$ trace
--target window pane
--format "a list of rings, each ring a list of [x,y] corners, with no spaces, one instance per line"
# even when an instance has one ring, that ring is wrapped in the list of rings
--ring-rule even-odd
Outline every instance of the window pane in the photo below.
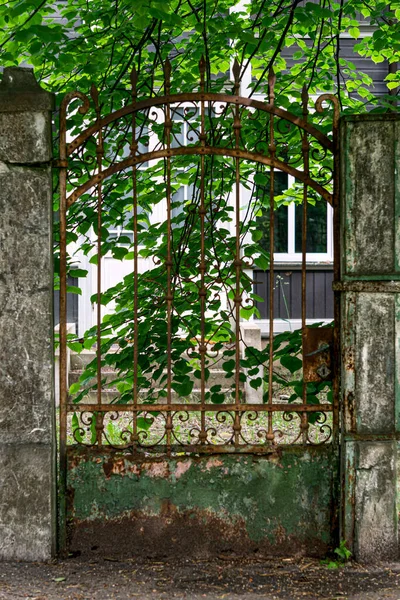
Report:
[[[307,253],[327,253],[327,205],[325,201],[317,201],[315,205],[307,204],[307,238],[306,249]],[[296,205],[295,210],[295,252],[302,253],[302,229],[303,205]]]
[[[288,253],[288,207],[283,205],[274,211],[274,252],[284,253]],[[270,247],[269,210],[270,209],[264,211],[263,216],[257,219],[260,228],[263,233],[260,243],[261,248],[269,253]]]
[[[274,251],[280,253],[288,253],[288,206],[282,205],[274,211]],[[270,244],[269,215],[270,189],[269,184],[262,186],[257,186],[256,192],[257,196],[261,201],[264,207],[263,215],[257,219],[258,227],[262,231],[263,235],[260,241],[260,245],[265,251],[269,252]],[[288,176],[285,172],[274,171],[274,190],[276,196],[281,195],[288,187]]]

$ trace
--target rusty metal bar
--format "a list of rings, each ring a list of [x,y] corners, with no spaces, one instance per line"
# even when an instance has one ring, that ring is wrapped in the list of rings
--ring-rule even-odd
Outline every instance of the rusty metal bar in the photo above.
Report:
[[[307,220],[308,192],[307,185],[303,183],[302,214],[302,264],[301,287],[301,309],[302,331],[302,355],[304,361],[304,354],[306,330],[306,319],[307,309],[306,301],[307,253]],[[302,145],[303,167],[304,173],[309,174],[309,143],[306,130],[302,132]],[[307,123],[308,113],[308,91],[305,84],[302,90],[302,102],[303,120]],[[302,415],[301,424],[302,438],[304,445],[307,441],[308,431],[309,425],[306,411]],[[303,370],[302,397],[303,404],[307,404],[307,383],[304,377],[304,367]]]
[[[138,225],[137,221],[138,215],[137,178],[137,166],[135,162],[132,166],[132,186],[133,208],[133,249],[134,257],[133,274],[134,290],[133,323],[134,332],[133,341],[133,406],[137,410],[138,402]],[[131,156],[135,158],[138,148],[138,143],[136,137],[136,112],[132,111],[132,125]],[[131,72],[131,93],[132,105],[135,104],[137,97],[137,72],[134,66]],[[138,441],[137,420],[137,412],[133,411],[133,416],[131,442],[136,445]]]
[[[164,127],[167,151],[166,164],[166,191],[167,213],[167,256],[166,260],[167,282],[166,302],[167,304],[167,402],[170,406],[172,402],[172,324],[173,296],[171,276],[173,264],[172,257],[172,249],[171,244],[172,240],[171,205],[171,137],[172,125],[170,105],[166,105],[165,123]],[[166,95],[170,95],[170,87],[171,65],[169,60],[167,59],[164,66],[164,82]],[[167,451],[170,452],[171,440],[171,435],[173,427],[172,421],[170,413],[168,413],[166,424],[166,443]]]
[[[206,412],[236,411],[243,412],[292,412],[296,413],[307,412],[333,412],[332,404],[327,403],[315,404],[309,404],[295,403],[291,404],[285,403],[263,404],[238,404],[234,403],[220,404],[217,405],[206,403]],[[139,412],[169,412],[190,411],[201,412],[201,406],[197,403],[174,403],[170,405],[158,403],[156,404],[142,404],[137,408],[130,404],[104,404],[100,407],[102,412],[132,412],[137,410]],[[96,410],[96,404],[82,403],[77,404],[69,403],[67,406],[69,412],[92,412]]]
[[[339,208],[340,174],[339,137],[339,127],[340,107],[338,98],[331,94],[323,94],[316,100],[315,105],[316,111],[320,113],[324,113],[323,102],[331,102],[333,106],[332,137],[332,145],[328,149],[332,151],[333,159],[333,186],[332,203],[334,216],[333,221],[334,263],[334,281],[339,283],[341,276],[341,272],[340,263],[341,259],[340,236],[340,215]],[[341,358],[340,343],[340,295],[339,290],[334,290],[334,320],[333,359],[334,365],[340,365]],[[339,440],[339,424],[340,412],[339,397],[340,391],[339,368],[334,368],[333,389],[333,443],[338,444]],[[321,144],[326,148],[326,144]],[[345,502],[341,505],[345,506]]]
[[[226,94],[206,92],[203,94],[196,92],[192,93],[167,94],[163,96],[155,97],[151,97],[137,102],[135,107],[128,105],[102,118],[99,124],[95,124],[89,127],[66,146],[68,156],[73,152],[89,138],[96,133],[99,127],[103,128],[109,124],[122,118],[130,114],[134,110],[138,112],[150,108],[183,102],[196,103],[200,102],[202,95],[205,102],[222,103],[244,106],[260,110],[267,113],[270,113],[303,129],[307,129],[308,133],[330,151],[334,152],[334,145],[332,141],[318,129],[309,123],[304,123],[301,117],[287,111],[271,104],[249,98],[235,96]],[[333,98],[337,101],[336,97],[329,94],[325,94],[319,98],[323,100]]]
[[[98,446],[102,445],[103,422],[100,410],[102,403],[102,379],[101,334],[101,289],[102,281],[101,272],[102,262],[101,251],[102,237],[101,233],[102,223],[102,179],[100,179],[102,171],[102,164],[104,153],[103,137],[102,128],[98,128],[98,137],[96,143],[96,150],[97,172],[99,179],[97,186],[97,282],[96,305],[96,321],[97,327],[96,334],[97,380],[97,407],[100,411],[95,414],[95,421],[96,437]],[[91,92],[91,96],[95,106],[97,123],[101,120],[98,92],[97,88],[92,83]]]
[[[59,358],[60,362],[59,369],[59,383],[60,403],[59,422],[60,428],[59,457],[59,513],[60,519],[59,538],[58,542],[61,553],[66,551],[66,499],[67,477],[67,457],[66,453],[67,437],[67,340],[67,286],[66,235],[66,224],[67,214],[66,191],[67,169],[66,134],[66,113],[67,103],[64,97],[60,110],[60,159],[65,164],[60,169],[59,175],[60,195],[60,286],[59,315]]]
[[[333,190],[333,228],[334,258],[334,280],[339,281],[341,277],[341,269],[340,265],[341,259],[340,236],[340,215],[339,204],[340,182],[339,132],[339,123],[340,109],[338,100],[334,95],[329,99],[333,104]],[[340,301],[340,293],[334,290],[334,329],[333,352],[334,375],[332,388],[333,402],[333,443],[339,444],[339,417],[340,405],[339,401],[340,389],[340,371],[339,367],[341,359],[340,336],[340,322],[341,318]]]
[[[274,351],[273,347],[274,341],[274,232],[275,186],[274,167],[270,166],[269,201],[270,257],[269,274],[269,290],[270,300],[269,311],[269,334],[268,393],[268,404],[273,405],[273,371]],[[272,160],[274,160],[276,150],[274,132],[274,116],[271,111],[269,126],[269,153]],[[275,73],[271,67],[268,78],[269,90],[269,104],[273,106],[275,97],[274,90],[276,79]],[[268,413],[268,425],[267,440],[272,444],[274,441],[273,420],[272,411]]]
[[[201,421],[199,438],[200,444],[205,444],[207,439],[206,423],[205,419],[206,393],[206,356],[207,348],[205,336],[205,317],[207,290],[205,284],[206,261],[205,256],[205,217],[206,213],[205,202],[205,158],[203,153],[200,158],[200,204],[198,212],[200,219],[200,263],[199,267],[200,273],[200,286],[199,290],[200,304],[200,337],[199,354],[200,352],[201,387],[200,391],[201,397]],[[201,113],[200,138],[200,143],[203,149],[206,144],[205,119],[205,104],[203,99],[201,99],[200,106]],[[205,78],[206,62],[202,55],[199,65],[200,81],[200,90],[203,94],[205,90]]]
[[[236,406],[240,405],[240,311],[242,302],[241,283],[241,270],[242,266],[241,253],[241,216],[240,193],[240,158],[236,156],[235,161],[235,242],[236,246],[235,251],[235,296],[234,298],[235,310],[235,402]],[[240,150],[240,134],[241,126],[239,106],[235,104],[234,113],[234,120],[233,124],[235,140],[235,149]],[[239,95],[240,83],[240,67],[236,59],[233,66],[234,84],[234,92],[235,96]],[[233,428],[234,432],[234,441],[235,447],[239,445],[241,426],[239,414],[236,410]]]
[[[189,453],[210,455],[221,454],[243,454],[268,455],[276,452],[276,447],[273,447],[261,444],[257,445],[240,445],[236,446],[232,445],[220,445],[216,444],[200,445],[189,444],[181,445],[175,444],[171,446],[171,452],[181,454],[182,452]],[[165,449],[162,445],[141,447],[140,451],[148,453],[163,453]]]
[[[328,190],[310,177],[306,178],[303,172],[284,162],[276,158],[258,153],[248,151],[242,148],[238,150],[234,148],[207,146],[203,148],[200,146],[191,146],[166,149],[165,148],[142,154],[138,157],[134,158],[130,157],[103,170],[101,179],[104,179],[116,173],[131,167],[133,163],[139,164],[160,158],[189,155],[194,156],[203,154],[237,158],[251,161],[268,166],[287,173],[315,190],[324,199],[330,204],[333,205],[332,195]],[[69,195],[67,199],[67,206],[68,208],[84,193],[98,183],[99,176],[95,175]]]

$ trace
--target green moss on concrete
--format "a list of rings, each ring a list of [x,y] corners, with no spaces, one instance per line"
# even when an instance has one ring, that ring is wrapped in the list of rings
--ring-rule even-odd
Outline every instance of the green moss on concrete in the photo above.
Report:
[[[71,449],[68,483],[72,500],[69,516],[81,523],[98,519],[113,520],[135,513],[151,517],[165,517],[165,506],[171,507],[179,513],[202,515],[204,521],[214,516],[247,531],[246,535],[254,542],[265,540],[275,543],[278,531],[281,536],[303,538],[312,535],[328,545],[331,539],[332,499],[336,460],[332,447],[322,448],[291,448],[270,456],[229,455],[206,457],[147,458],[134,460],[129,457],[112,453],[93,454]]]

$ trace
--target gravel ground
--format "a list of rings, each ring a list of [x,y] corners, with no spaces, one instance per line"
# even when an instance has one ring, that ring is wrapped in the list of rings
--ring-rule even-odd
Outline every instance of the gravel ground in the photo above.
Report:
[[[144,600],[182,599],[191,600],[211,599],[220,600],[372,600],[400,600],[400,564],[386,564],[368,568],[354,563],[337,569],[329,569],[314,559],[244,559],[222,556],[209,560],[188,560],[166,559],[161,561],[132,559],[118,562],[111,557],[88,561],[78,558],[58,561],[48,564],[13,562],[0,563],[0,600],[12,600],[22,598],[33,600],[125,600],[137,598]]]

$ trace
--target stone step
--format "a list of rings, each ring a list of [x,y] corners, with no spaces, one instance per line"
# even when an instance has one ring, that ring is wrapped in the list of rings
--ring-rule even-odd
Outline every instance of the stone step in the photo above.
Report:
[[[172,395],[172,402],[176,403],[182,400],[186,400],[189,398],[193,402],[199,402],[200,407],[201,393],[200,389],[193,389],[190,397],[180,397],[173,390]],[[102,404],[109,404],[117,400],[118,400],[119,394],[116,390],[102,390]],[[86,404],[97,404],[97,395],[96,391],[91,391],[80,401]],[[157,403],[162,404],[168,403],[166,397],[161,397],[157,399]],[[229,394],[233,391],[230,389],[222,389],[220,393]],[[246,402],[245,394],[243,391],[242,402]],[[144,398],[139,396],[139,403]],[[153,391],[157,394],[157,389]],[[233,399],[228,402],[234,402]],[[73,399],[72,395],[71,399]]]
[[[96,353],[92,350],[83,350],[80,354],[71,352],[70,357],[70,370],[75,371],[81,370],[83,369],[96,358]],[[187,360],[192,360],[193,358],[184,353],[181,357]],[[214,359],[208,359],[213,363],[214,363]],[[222,350],[219,355],[222,359]],[[113,370],[109,367],[106,367],[107,370]],[[216,364],[218,367],[218,362]]]
[[[225,371],[212,369],[206,384],[208,389],[209,388],[215,385],[221,385],[225,388],[229,388],[233,386],[235,380],[234,376],[226,377]],[[106,383],[111,383],[117,376],[117,372],[110,370],[102,370],[102,379],[106,379]],[[77,382],[82,374],[82,370],[74,370],[69,372],[69,386]],[[191,375],[191,380],[200,387],[200,380]],[[93,384],[96,382],[95,378],[93,378]],[[242,382],[239,387],[242,387]]]

